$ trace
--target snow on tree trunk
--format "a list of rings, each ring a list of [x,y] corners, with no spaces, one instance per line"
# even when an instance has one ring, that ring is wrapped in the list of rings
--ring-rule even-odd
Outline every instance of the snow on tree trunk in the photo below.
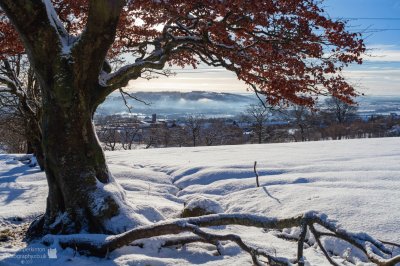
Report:
[[[129,219],[125,219],[123,228],[119,228],[112,220],[116,217],[128,217],[127,211],[129,208],[125,201],[124,193],[114,180],[107,167],[105,157],[95,133],[92,117],[93,109],[85,94],[85,90],[74,85],[72,81],[77,79],[66,68],[58,72],[59,78],[52,87],[44,83],[43,117],[42,126],[44,155],[45,153],[45,170],[49,189],[46,212],[42,219],[34,224],[30,231],[37,234],[50,233],[77,233],[82,231],[96,233],[113,233],[126,230],[126,226],[132,226],[136,223],[129,223]]]
[[[88,20],[87,28],[78,40],[67,33],[50,1],[7,1],[0,1],[1,9],[7,13],[11,21],[17,29],[39,82],[42,92],[42,145],[44,157],[44,164],[49,190],[46,211],[43,217],[32,224],[29,230],[31,236],[46,234],[89,232],[94,233],[117,233],[142,223],[140,218],[135,218],[125,198],[122,188],[117,185],[107,167],[104,154],[97,139],[92,121],[92,116],[96,108],[105,98],[109,92],[99,83],[99,76],[104,66],[107,52],[114,40],[116,28],[124,1],[96,1],[91,4],[90,11],[91,19]]]

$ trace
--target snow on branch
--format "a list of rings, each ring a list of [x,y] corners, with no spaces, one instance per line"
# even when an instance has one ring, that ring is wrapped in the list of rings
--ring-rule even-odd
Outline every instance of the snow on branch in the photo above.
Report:
[[[129,81],[139,78],[145,71],[162,70],[168,61],[174,56],[188,49],[188,45],[201,44],[205,42],[204,38],[195,36],[175,36],[172,34],[165,32],[166,33],[150,42],[146,41],[137,44],[136,51],[141,56],[136,59],[134,63],[129,64],[122,67],[112,73],[102,73],[99,78],[99,81],[102,86],[107,88],[106,93],[110,93],[115,90],[127,85]],[[148,47],[146,46],[154,46],[154,50],[149,53],[146,52]],[[166,25],[164,31],[171,26]]]
[[[126,85],[129,80],[138,78],[141,74],[142,70],[146,68],[156,69],[160,70],[163,69],[165,64],[167,60],[167,56],[162,54],[161,56],[153,55],[151,59],[144,60],[140,60],[136,62],[122,67],[115,72],[105,75],[101,76],[101,82],[108,85],[110,84],[116,86],[116,88],[121,87]],[[155,59],[154,57],[159,57]]]
[[[63,45],[63,46],[67,46],[69,44],[64,42],[68,39],[69,34],[64,27],[64,26],[60,20],[55,10],[53,5],[50,0],[42,0],[45,5],[45,6],[47,13],[48,18],[50,23],[55,29],[58,34]]]
[[[220,241],[230,241],[236,243],[241,249],[250,254],[254,265],[262,265],[260,258],[264,257],[270,265],[291,265],[295,263],[304,266],[306,259],[303,254],[304,246],[310,239],[306,237],[307,233],[313,236],[317,244],[328,261],[333,265],[339,265],[328,252],[320,238],[326,237],[337,238],[355,247],[365,254],[367,260],[381,266],[393,266],[400,261],[400,256],[392,257],[392,251],[382,242],[364,233],[352,233],[340,228],[325,215],[317,212],[308,212],[303,215],[284,219],[273,218],[249,214],[220,214],[165,221],[146,226],[139,227],[118,235],[89,237],[79,235],[57,236],[48,236],[43,239],[45,244],[49,244],[57,240],[63,249],[69,247],[83,253],[101,257],[116,249],[128,245],[134,245],[143,246],[142,240],[154,237],[164,236],[173,234],[178,236],[166,237],[162,247],[179,244],[184,244],[196,242],[205,242],[215,245],[219,251]],[[239,235],[231,234],[215,234],[204,231],[201,227],[221,226],[224,225],[238,225],[263,228],[270,230],[279,230],[296,227],[300,228],[300,234],[287,240],[295,240],[298,244],[297,258],[288,258],[278,257],[270,252],[244,242]],[[192,233],[192,235],[179,236],[182,233]]]
[[[16,90],[18,87],[16,83],[7,77],[2,75],[0,75],[0,83],[1,83],[7,86],[9,89]]]

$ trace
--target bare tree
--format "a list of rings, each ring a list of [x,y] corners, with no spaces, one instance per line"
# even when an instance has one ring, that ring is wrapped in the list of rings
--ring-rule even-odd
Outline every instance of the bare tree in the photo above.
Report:
[[[172,137],[171,132],[167,125],[165,124],[164,124],[160,127],[159,127],[157,132],[158,138],[160,142],[163,147],[167,147],[171,145],[171,141]]]
[[[0,113],[0,144],[1,152],[12,153],[22,153],[26,152],[26,141],[24,129],[23,121],[18,117],[13,116],[13,114],[4,114]]]
[[[124,127],[120,132],[120,139],[122,147],[125,150],[131,150],[133,146],[135,140],[138,135],[140,128],[138,127]]]
[[[123,129],[123,122],[121,117],[117,115],[112,115],[108,116],[104,116],[97,119],[97,127],[96,132],[97,130],[98,137],[103,146],[105,150],[109,150],[113,151],[119,148],[118,144],[122,142],[121,134],[124,130]]]
[[[327,106],[326,112],[332,116],[335,122],[339,123],[340,124],[344,124],[354,119],[357,115],[358,106],[354,105],[351,105],[335,97],[331,97],[325,100],[325,102],[326,108]]]
[[[204,140],[205,145],[208,146],[217,145],[221,145],[223,140],[223,136],[225,132],[225,127],[224,123],[222,119],[211,119],[211,120],[205,123],[203,128],[201,131],[201,135]]]
[[[98,135],[99,139],[103,144],[104,145],[104,149],[107,150],[113,151],[117,149],[118,147],[117,145],[120,141],[120,133],[118,129],[112,126],[104,126],[98,131]]]
[[[298,131],[293,134],[295,141],[298,141],[297,134],[295,133],[299,132],[300,137],[301,141],[305,141],[311,137],[309,137],[310,133],[309,131],[313,126],[313,125],[315,118],[316,113],[311,112],[310,109],[304,106],[300,106],[296,105],[289,112],[289,117],[293,119],[293,123],[295,124],[298,129]]]
[[[243,117],[245,121],[252,123],[252,128],[257,137],[258,143],[262,143],[266,136],[266,124],[271,115],[270,110],[269,108],[268,108],[264,105],[260,103],[256,104],[252,104],[248,106]]]
[[[357,114],[358,107],[355,105],[351,105],[347,103],[342,101],[339,98],[331,97],[325,100],[326,109],[321,113],[324,117],[327,124],[332,127],[332,129],[335,133],[335,139],[341,139],[345,135],[346,127],[345,127],[348,123],[356,118]]]
[[[135,118],[134,121],[128,122],[130,123],[126,122],[121,126],[120,133],[120,139],[122,147],[125,150],[131,150],[135,141],[139,136],[139,134],[141,131],[140,125],[139,121]]]
[[[185,146],[187,146],[189,141],[188,138],[187,131],[182,126],[178,125],[174,125],[174,126],[170,128],[171,137],[171,141],[173,145],[180,147]]]
[[[189,116],[186,122],[187,131],[192,141],[192,142],[194,148],[200,141],[200,133],[204,122],[202,117],[198,116]]]
[[[222,135],[221,144],[224,145],[230,145],[243,144],[244,140],[243,135],[243,131],[238,125],[234,124],[227,125],[225,124],[223,133],[225,133]]]
[[[40,87],[32,68],[30,66],[26,56],[22,54],[5,57],[0,60],[0,89],[0,115],[7,116],[8,118],[13,117],[14,122],[7,125],[8,129],[14,132],[24,139],[26,148],[27,149],[19,151],[35,154],[38,163],[42,170],[44,169],[44,158],[41,144],[42,138],[42,134],[40,126],[41,122],[41,102]],[[10,137],[15,141],[15,137],[6,134],[2,137]]]

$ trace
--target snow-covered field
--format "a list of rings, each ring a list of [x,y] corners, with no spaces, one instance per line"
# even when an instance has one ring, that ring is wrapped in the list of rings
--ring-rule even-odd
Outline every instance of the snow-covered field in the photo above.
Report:
[[[107,152],[110,170],[126,191],[128,198],[143,217],[149,223],[171,218],[177,218],[183,209],[184,203],[194,198],[198,200],[213,199],[216,203],[215,209],[227,213],[239,212],[281,217],[289,217],[311,210],[323,212],[350,231],[364,231],[379,239],[400,243],[400,138],[388,138],[299,143],[160,149]],[[38,243],[24,249],[24,243],[10,240],[0,243],[0,265],[93,265],[187,265],[195,264],[208,265],[251,265],[251,258],[232,243],[225,243],[222,255],[218,255],[214,246],[206,244],[191,244],[177,248],[159,248],[158,241],[148,241],[144,247],[125,247],[111,253],[108,259],[88,258],[77,254],[71,249],[63,250],[55,244],[51,247],[57,249],[57,259],[48,259],[48,248]],[[44,174],[21,163],[11,164],[13,156],[0,154],[0,227],[15,230],[44,211],[47,189]],[[279,239],[261,229],[236,226],[213,229],[238,234],[247,242],[276,252],[276,256],[295,257],[297,244]],[[318,248],[312,247],[305,250],[306,265],[329,265]],[[257,187],[253,167],[254,161],[257,161],[261,187]],[[46,255],[45,259],[22,257],[27,254],[39,254]],[[350,251],[340,250],[340,244],[335,251],[341,254]],[[346,261],[338,258],[337,262]],[[334,249],[335,243],[330,243]]]

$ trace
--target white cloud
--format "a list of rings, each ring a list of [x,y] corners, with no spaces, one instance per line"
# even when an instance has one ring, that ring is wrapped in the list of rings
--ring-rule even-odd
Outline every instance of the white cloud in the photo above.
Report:
[[[367,55],[363,57],[365,61],[370,62],[400,62],[400,47],[394,45],[390,45],[374,44],[376,45],[371,45],[367,47]]]
[[[400,95],[400,69],[374,69],[363,68],[355,70],[348,70],[344,72],[345,77],[347,77],[349,81],[356,84],[356,88],[361,92],[368,94],[381,95]]]

